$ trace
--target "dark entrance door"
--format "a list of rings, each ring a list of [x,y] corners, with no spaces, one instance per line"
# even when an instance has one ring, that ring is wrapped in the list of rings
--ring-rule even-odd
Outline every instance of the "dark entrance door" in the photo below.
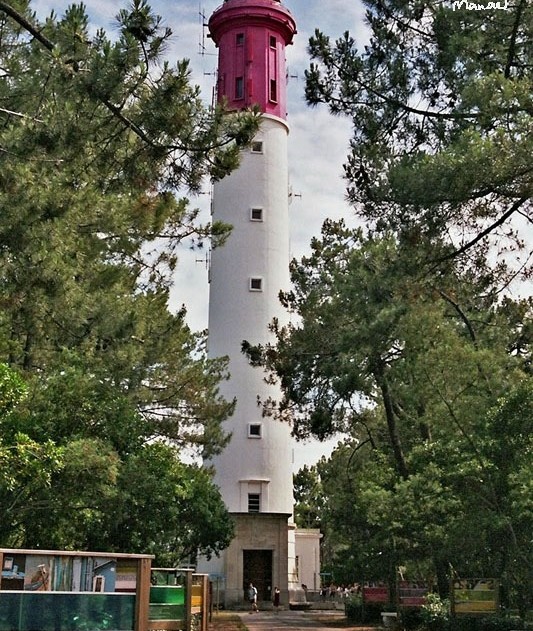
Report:
[[[246,592],[250,583],[254,584],[258,591],[258,601],[271,600],[272,586],[272,574],[273,554],[272,550],[243,550],[243,588]]]

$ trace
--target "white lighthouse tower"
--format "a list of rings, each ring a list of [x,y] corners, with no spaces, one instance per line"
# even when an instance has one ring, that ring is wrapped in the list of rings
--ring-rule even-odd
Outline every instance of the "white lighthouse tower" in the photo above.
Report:
[[[211,262],[209,314],[209,354],[213,357],[228,356],[230,379],[221,386],[223,396],[237,401],[234,413],[225,426],[232,435],[229,445],[211,463],[215,469],[215,481],[236,524],[236,537],[221,558],[202,562],[199,569],[222,578],[224,603],[228,606],[242,603],[250,581],[258,588],[258,600],[270,600],[274,586],[278,586],[285,602],[296,576],[292,515],[293,509],[292,452],[289,425],[264,415],[258,402],[280,397],[279,387],[265,382],[265,373],[260,369],[251,367],[241,351],[241,342],[264,343],[270,340],[269,324],[274,317],[283,321],[286,315],[279,302],[279,291],[289,289],[288,159],[287,155],[288,127],[286,120],[286,71],[285,50],[296,32],[296,24],[289,11],[277,0],[226,0],[209,18],[209,32],[219,51],[217,94],[236,111],[258,104],[262,113],[261,127],[251,147],[244,152],[239,169],[215,185],[213,192],[213,219],[232,224],[233,230],[225,245],[213,251]]]

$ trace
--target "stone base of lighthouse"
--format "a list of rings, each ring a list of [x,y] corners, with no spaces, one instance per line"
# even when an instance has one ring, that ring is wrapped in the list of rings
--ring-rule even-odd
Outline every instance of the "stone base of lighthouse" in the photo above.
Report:
[[[275,586],[279,587],[281,594],[281,602],[288,605],[291,573],[290,541],[294,526],[289,523],[290,515],[265,513],[231,513],[235,523],[235,536],[230,545],[219,557],[210,560],[200,559],[197,568],[199,573],[209,573],[213,588],[213,605],[222,608],[236,609],[249,607],[247,600],[247,589],[250,583],[254,584],[258,591],[258,603],[266,603],[271,606],[273,591]]]

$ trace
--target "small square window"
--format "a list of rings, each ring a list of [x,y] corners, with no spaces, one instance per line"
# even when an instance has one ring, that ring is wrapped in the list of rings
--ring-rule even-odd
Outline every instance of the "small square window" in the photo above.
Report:
[[[254,153],[262,153],[263,151],[263,142],[261,141],[253,141],[251,145],[251,152]]]
[[[252,221],[256,221],[260,222],[263,221],[263,209],[261,208],[251,208],[250,211],[250,220]]]
[[[236,36],[236,45],[241,46],[244,44],[244,33],[237,33]]]
[[[277,43],[276,41],[276,37],[274,36],[270,36],[270,47],[272,48],[276,48]]]
[[[262,278],[256,277],[252,277],[254,278],[250,278],[250,286],[249,284],[250,291],[262,291]]]
[[[251,438],[261,438],[262,432],[262,427],[260,423],[250,423],[248,426],[248,437]]]
[[[252,513],[256,513],[260,512],[260,494],[250,494],[252,493],[248,494],[248,512]]]

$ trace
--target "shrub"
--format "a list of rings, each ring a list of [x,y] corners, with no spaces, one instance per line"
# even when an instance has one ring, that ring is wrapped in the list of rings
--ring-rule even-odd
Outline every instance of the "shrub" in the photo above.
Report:
[[[348,621],[353,622],[362,622],[362,602],[360,597],[349,597],[345,602],[345,614]]]
[[[380,621],[383,608],[381,605],[374,603],[369,603],[363,604],[362,600],[360,596],[354,596],[347,599],[345,603],[345,614],[348,621],[353,622],[358,622],[363,623]]]
[[[488,616],[484,617],[468,615],[455,617],[442,617],[434,616],[425,621],[418,629],[418,631],[522,631],[533,631],[533,625],[515,616]]]
[[[531,629],[532,627],[528,625],[525,621],[518,617],[514,616],[494,616],[492,617],[487,617],[480,619],[479,631],[509,631]]]
[[[420,628],[422,621],[422,614],[419,608],[403,608],[400,615],[402,625],[405,630],[408,631]],[[431,629],[437,629],[437,627],[431,627]]]
[[[362,622],[366,623],[371,622],[381,621],[381,612],[387,609],[380,604],[376,603],[367,603],[363,605],[363,617]]]
[[[422,606],[419,613],[419,617],[422,629],[429,631],[447,631],[450,627],[450,604],[448,600],[440,598],[438,594],[429,593],[426,598],[426,604]]]

